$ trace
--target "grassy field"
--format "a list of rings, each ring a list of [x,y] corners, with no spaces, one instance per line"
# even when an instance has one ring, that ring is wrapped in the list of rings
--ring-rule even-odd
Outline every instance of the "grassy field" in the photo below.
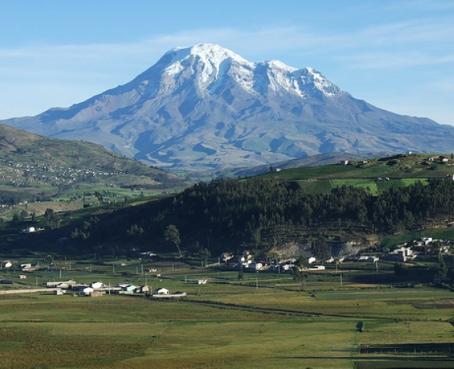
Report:
[[[162,276],[142,275],[140,265],[150,263],[138,260],[114,260],[102,262],[56,260],[53,269],[32,272],[27,280],[17,280],[17,272],[0,272],[0,277],[13,279],[17,288],[59,278],[62,268],[62,279],[72,278],[82,282],[101,280],[106,283],[126,281],[187,292],[189,297],[178,301],[155,301],[143,297],[109,296],[90,298],[36,294],[0,296],[0,369],[102,368],[127,369],[151,368],[155,369],[186,368],[220,369],[269,368],[414,368],[425,359],[423,368],[454,368],[454,360],[442,354],[409,353],[362,354],[358,352],[361,345],[453,342],[454,295],[451,291],[427,287],[411,288],[394,288],[389,285],[357,284],[345,273],[344,283],[340,287],[338,275],[331,271],[311,274],[304,291],[286,274],[260,273],[246,273],[241,281],[236,272],[210,270],[183,263],[163,262],[153,264]],[[358,321],[364,321],[365,332],[358,332],[355,327]],[[208,284],[200,286],[194,283],[199,278],[208,278]]]
[[[271,177],[281,180],[296,182],[300,185],[302,189],[308,193],[325,193],[334,188],[345,185],[364,189],[373,194],[377,194],[393,187],[404,187],[409,186],[418,182],[427,183],[430,178],[442,178],[448,175],[454,174],[454,168],[450,165],[433,162],[429,163],[424,161],[430,156],[426,155],[409,155],[396,158],[371,159],[365,164],[342,165],[338,164],[334,164],[319,166],[310,166],[286,169],[279,172],[269,173],[264,176]]]

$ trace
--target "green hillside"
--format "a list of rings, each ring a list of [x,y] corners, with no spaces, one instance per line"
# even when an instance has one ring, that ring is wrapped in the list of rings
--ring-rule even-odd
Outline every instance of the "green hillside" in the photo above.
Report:
[[[326,193],[332,189],[345,185],[368,190],[371,194],[377,194],[394,187],[405,187],[418,182],[427,183],[430,178],[442,178],[454,174],[454,160],[449,156],[442,156],[448,161],[442,162],[439,155],[419,154],[401,155],[357,161],[351,161],[320,166],[307,166],[282,170],[276,169],[272,172],[262,175],[265,177],[298,183],[303,191],[309,193]]]
[[[3,209],[25,202],[68,200],[76,200],[96,192],[107,197],[122,197],[144,192],[148,194],[183,187],[183,182],[179,177],[156,168],[150,167],[134,160],[119,156],[105,149],[99,145],[81,141],[73,141],[47,138],[33,134],[4,125],[0,125],[0,203]]]

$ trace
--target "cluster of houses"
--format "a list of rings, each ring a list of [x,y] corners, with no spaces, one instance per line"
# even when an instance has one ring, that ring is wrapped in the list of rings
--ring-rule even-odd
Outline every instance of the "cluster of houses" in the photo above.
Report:
[[[435,239],[431,237],[421,237],[423,238],[416,239],[400,245],[396,248],[390,251],[381,254],[380,256],[376,255],[355,255],[342,258],[342,261],[351,261],[378,262],[379,260],[395,262],[410,262],[416,259],[432,258],[441,254],[448,254],[454,252],[454,242],[449,240]]]
[[[0,270],[4,270],[2,269],[8,270],[13,268],[14,266],[14,269],[18,269],[23,272],[32,272],[37,270],[41,268],[39,264],[34,265],[31,263],[26,263],[18,264],[15,268],[13,262],[10,260],[5,260],[0,263]],[[26,279],[26,275],[22,275],[23,276],[19,278],[21,279]]]
[[[22,233],[33,233],[40,232],[44,230],[45,229],[41,227],[29,226],[23,229],[22,228]]]
[[[171,293],[167,288],[158,288],[153,290],[147,285],[136,285],[128,283],[121,283],[116,286],[111,286],[99,281],[96,281],[88,284],[86,283],[78,283],[72,280],[67,281],[51,281],[46,283],[46,287],[54,290],[56,295],[71,294],[77,296],[82,296],[97,297],[105,295],[130,295],[149,296],[155,298],[177,298],[186,296],[186,293],[182,292]]]
[[[367,160],[361,160],[357,161],[347,160],[342,160],[338,163],[341,165],[348,166],[356,165],[360,166],[368,164],[370,162]]]
[[[423,161],[424,164],[438,163],[445,164],[449,164],[452,160],[448,157],[441,155],[437,156],[434,156],[426,158]]]
[[[235,270],[241,269],[247,272],[262,272],[266,271],[273,272],[291,272],[297,265],[297,258],[291,258],[280,260],[271,259],[269,260],[258,259],[256,260],[250,251],[245,251],[238,255],[234,255],[233,253],[225,252],[221,254],[220,261],[220,265],[224,268]],[[321,261],[312,256],[307,259],[308,266],[303,269],[315,271],[320,270],[325,270],[325,266],[316,264]]]
[[[417,258],[432,258],[440,254],[448,254],[454,252],[454,241],[435,239],[431,237],[423,237],[403,244],[392,250],[386,252],[374,253],[353,253],[343,256],[333,257],[321,260],[313,256],[306,258],[306,267],[299,266],[296,258],[290,258],[281,260],[271,259],[255,259],[253,254],[248,251],[235,255],[234,253],[226,252],[221,254],[219,262],[220,267],[224,269],[235,270],[242,270],[246,272],[292,272],[297,265],[301,270],[312,271],[322,271],[326,269],[325,265],[332,264],[337,264],[345,262],[378,263],[379,261],[400,262],[410,262]]]
[[[92,178],[101,177],[112,177],[123,173],[119,172],[110,172],[86,168],[76,168],[57,166],[53,166],[43,163],[21,163],[8,161],[6,163],[10,170],[8,173],[0,174],[0,180],[7,181],[8,184],[17,185],[25,185],[35,181],[43,182],[42,181],[50,182],[54,185],[69,185]]]

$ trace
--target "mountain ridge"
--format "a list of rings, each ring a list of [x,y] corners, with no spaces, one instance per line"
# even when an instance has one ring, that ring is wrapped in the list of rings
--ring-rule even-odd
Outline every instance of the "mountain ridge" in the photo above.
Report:
[[[250,62],[232,51],[215,44],[198,44],[192,47],[172,49],[166,53],[151,67],[126,84],[113,88],[68,108],[52,108],[34,117],[15,118],[0,122],[45,135],[60,138],[81,139],[98,143],[112,150],[156,166],[185,171],[197,172],[239,167],[251,167],[332,152],[346,152],[354,154],[412,151],[427,152],[449,152],[454,150],[454,127],[439,124],[429,119],[398,115],[376,107],[345,92],[313,68],[293,68],[280,61]]]

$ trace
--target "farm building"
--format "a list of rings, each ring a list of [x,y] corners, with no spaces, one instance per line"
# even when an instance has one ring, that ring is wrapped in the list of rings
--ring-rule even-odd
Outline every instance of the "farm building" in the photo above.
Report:
[[[160,288],[156,290],[156,294],[161,295],[167,295],[169,294],[169,290],[165,288]]]
[[[105,287],[105,285],[101,282],[93,282],[92,284],[91,282],[91,287],[96,290],[96,289],[100,289]]]

